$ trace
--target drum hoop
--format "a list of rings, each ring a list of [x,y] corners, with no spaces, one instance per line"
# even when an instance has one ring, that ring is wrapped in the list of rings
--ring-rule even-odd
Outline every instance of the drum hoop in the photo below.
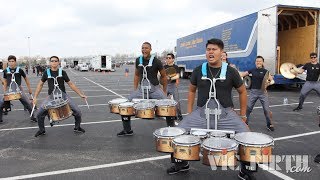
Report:
[[[131,104],[130,106],[129,105],[124,106],[124,105],[121,105],[122,103],[121,103],[118,105],[119,106],[119,108],[129,108],[132,107],[133,109],[134,103]],[[129,102],[124,102],[124,103],[129,103]],[[131,103],[131,102],[130,103]]]
[[[202,146],[204,146],[202,147],[210,151],[219,151],[225,149],[232,151],[233,150],[237,150],[239,145],[238,144],[237,142],[231,139],[225,138],[218,138],[224,140],[225,140],[229,142],[234,141],[235,145],[235,146],[229,148],[225,148],[221,147],[222,148],[212,147],[205,145],[205,142],[203,142]],[[211,138],[207,139],[208,140]]]
[[[202,144],[201,143],[201,141],[194,143],[181,143],[175,142],[173,139],[172,143],[177,146],[194,146]]]
[[[16,91],[18,92],[13,92],[3,94],[6,96],[20,94],[22,94],[22,91]]]
[[[254,144],[246,143],[236,140],[238,144],[245,146],[258,147],[263,147],[274,146],[274,141],[270,142],[271,143],[261,144]]]
[[[69,104],[70,106],[69,101],[68,99],[66,100],[62,103],[52,106],[52,105],[48,107],[49,106],[45,105],[45,109],[53,109],[61,107]]]
[[[108,104],[111,105],[118,105],[122,103],[128,102],[128,99],[122,98],[118,98],[120,99],[127,100],[125,102],[111,103],[111,101],[115,100],[115,99],[108,101]]]
[[[154,136],[158,138],[173,138],[177,136],[184,135],[186,131],[185,130],[185,129],[177,127],[172,127],[176,129],[181,129],[183,131],[182,134],[174,135],[175,136],[170,135],[164,136],[166,135],[160,135],[155,132],[158,130],[158,129],[154,132],[153,133]],[[162,129],[161,127],[160,129]]]

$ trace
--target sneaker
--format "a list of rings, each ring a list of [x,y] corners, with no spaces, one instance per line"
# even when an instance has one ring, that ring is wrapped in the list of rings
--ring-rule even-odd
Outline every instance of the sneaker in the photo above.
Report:
[[[4,115],[8,115],[8,111],[4,111],[3,114]]]
[[[238,179],[243,180],[256,180],[256,179],[252,173],[250,174],[245,173],[241,171],[241,168],[238,175]]]
[[[299,106],[295,108],[294,107],[293,111],[299,111],[303,108]]]
[[[116,135],[118,136],[132,136],[133,135],[133,131],[131,130],[127,132],[128,131],[123,130]]]
[[[74,132],[81,133],[85,133],[85,130],[83,128],[79,127],[78,128],[74,128]]]
[[[170,175],[172,175],[180,172],[189,171],[189,163],[185,166],[181,167],[174,165],[168,169],[167,168],[167,173]]]
[[[183,116],[182,115],[178,115],[178,117],[177,117],[179,121],[183,120]]]
[[[267,129],[270,131],[274,131],[274,127],[271,123],[271,125],[267,125]]]
[[[30,117],[31,122],[37,122],[37,119],[36,118],[32,116],[31,119]]]
[[[35,134],[35,138],[36,137],[40,136],[45,135],[45,131],[40,131],[40,130]]]

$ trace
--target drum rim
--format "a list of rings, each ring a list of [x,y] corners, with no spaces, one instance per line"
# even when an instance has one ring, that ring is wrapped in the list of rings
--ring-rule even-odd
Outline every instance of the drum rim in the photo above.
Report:
[[[133,107],[137,110],[143,110],[154,109],[155,107],[155,105],[151,102],[141,102],[134,104],[134,106]],[[144,108],[140,107],[136,107],[140,104],[144,104],[142,103],[147,103],[149,106],[149,104],[152,106],[148,107],[150,106]]]
[[[192,146],[201,144],[201,139],[198,137],[191,135],[181,135],[174,137],[174,139],[172,141],[173,144],[179,146]],[[176,143],[175,138],[178,138],[182,136],[188,136],[192,137],[197,138],[197,142],[191,143],[185,143],[177,142]]]
[[[227,137],[227,134],[223,132],[210,132],[210,137]],[[220,133],[217,135],[222,134],[224,135],[222,136],[213,136],[213,133]]]
[[[133,107],[134,105],[134,103],[132,102],[127,101],[127,102],[120,103],[118,106],[120,107],[118,108],[124,108]],[[126,106],[122,104],[126,104],[124,103],[129,103],[131,104]]]
[[[210,151],[216,151],[214,152],[225,150],[223,149],[227,149],[229,151],[237,150],[239,145],[238,144],[236,141],[228,138],[222,137],[223,138],[217,137],[211,137],[205,140],[204,141],[202,144],[203,148]],[[222,148],[210,147],[206,145],[205,146],[205,142],[210,140],[211,139],[220,139],[235,143],[235,146],[228,148]]]
[[[108,102],[109,105],[118,105],[125,102],[128,102],[128,99],[126,98],[115,98],[117,99],[113,99],[109,101]],[[121,102],[117,102],[113,103],[111,102],[118,99],[118,100],[122,99],[127,101]]]
[[[174,107],[178,104],[177,103],[175,100],[169,99],[159,99],[161,100],[157,100],[155,103],[155,106],[158,107]],[[158,104],[162,101],[168,101],[175,102],[172,104],[160,105]]]
[[[204,131],[201,131],[197,130],[199,131],[194,131],[190,133],[191,135],[199,137],[207,137],[208,135],[209,134]],[[203,135],[196,135],[192,133],[194,132],[205,132],[205,134]]]
[[[237,140],[238,144],[245,146],[261,147],[267,147],[273,145],[274,145],[274,139],[270,136],[266,134],[257,132],[244,132],[236,134],[235,134],[234,138],[236,142]],[[244,142],[238,139],[236,139],[237,135],[241,134],[245,134],[243,133],[250,133],[262,135],[267,137],[270,138],[271,142],[263,144],[255,144]]]
[[[164,128],[160,128],[155,130],[153,133],[154,136],[158,138],[173,138],[177,136],[184,135],[186,132],[186,130],[182,128],[178,127],[164,127]],[[160,132],[160,129],[165,129],[165,128],[169,128],[182,130],[184,132],[181,134],[173,136],[171,135],[172,136],[166,135],[168,136],[162,135],[160,135],[155,132],[159,130]]]
[[[13,92],[5,93],[4,96],[14,95],[19,94],[21,95],[22,93],[22,91],[16,91],[18,92]]]
[[[52,109],[56,108],[61,107],[68,104],[71,105],[69,103],[69,99],[65,99],[67,100],[63,101],[63,103],[58,104],[54,106],[50,105],[51,106],[45,105],[45,109]],[[47,102],[52,102],[50,101],[49,101]],[[53,99],[52,101],[54,101]]]

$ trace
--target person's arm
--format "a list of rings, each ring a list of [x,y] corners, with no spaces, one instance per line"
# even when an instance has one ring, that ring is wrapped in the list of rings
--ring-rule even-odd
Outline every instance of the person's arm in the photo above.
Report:
[[[2,78],[1,78],[2,80],[3,88],[4,94],[6,92],[7,88],[7,80]]]
[[[250,75],[249,74],[249,72],[247,71],[243,72],[239,72],[240,76],[243,77]]]
[[[187,112],[190,113],[194,110],[193,109],[195,99],[197,86],[190,84],[189,86],[188,101]]]
[[[66,82],[72,90],[78,94],[81,98],[85,98],[86,99],[87,98],[80,90],[72,81],[67,81],[69,82]]]
[[[43,87],[44,82],[41,80],[40,80],[35,91],[35,93],[33,99],[33,105],[36,105],[37,103],[37,98]]]
[[[242,85],[238,88],[237,89],[237,90],[239,94],[240,110],[240,116],[245,123],[247,120],[246,114],[247,102],[247,93],[246,89],[244,85]]]
[[[24,77],[26,84],[30,95],[31,93],[32,95],[32,90],[30,85],[30,81],[29,81],[28,77]]]
[[[174,75],[176,76],[170,78],[170,80],[176,80],[180,78],[179,74]]]
[[[166,89],[167,91],[167,80],[166,73],[165,69],[161,69],[163,70],[160,70],[161,80],[163,87],[164,94],[168,93],[167,92]]]
[[[134,90],[137,90],[139,82],[139,72],[137,68],[135,69],[134,80]]]

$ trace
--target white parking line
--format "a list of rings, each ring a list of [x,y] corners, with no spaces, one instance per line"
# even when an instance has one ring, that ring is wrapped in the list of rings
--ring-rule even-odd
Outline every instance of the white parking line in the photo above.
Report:
[[[280,171],[277,171],[270,167],[263,164],[258,164],[259,167],[266,171],[267,171],[272,174],[282,179],[287,180],[294,180],[294,179],[284,174],[279,172]]]
[[[85,77],[82,77],[85,79],[95,84],[108,91],[122,98],[126,98],[125,97],[107,88],[89,79]]]

